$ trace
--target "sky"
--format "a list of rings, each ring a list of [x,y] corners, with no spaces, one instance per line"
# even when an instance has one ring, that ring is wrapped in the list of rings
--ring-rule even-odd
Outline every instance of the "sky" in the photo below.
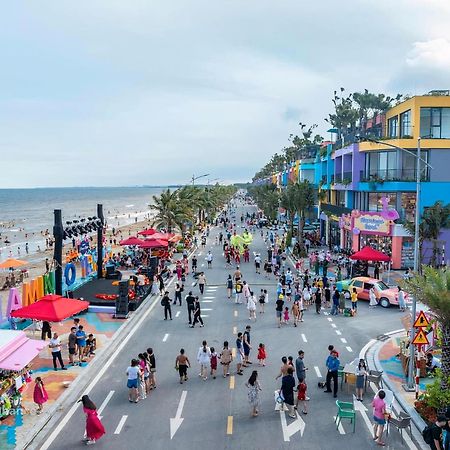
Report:
[[[301,1],[297,0],[194,0],[112,0],[19,2],[3,3],[0,19],[0,170],[0,187],[156,185],[188,182],[192,175],[210,174],[209,179],[221,182],[246,182],[276,153],[289,143],[289,135],[299,133],[298,122],[317,123],[325,138],[328,127],[324,119],[332,109],[333,91],[344,86],[349,93],[366,89],[393,95],[400,94],[419,95],[435,89],[450,89],[450,2],[446,0],[340,0]]]

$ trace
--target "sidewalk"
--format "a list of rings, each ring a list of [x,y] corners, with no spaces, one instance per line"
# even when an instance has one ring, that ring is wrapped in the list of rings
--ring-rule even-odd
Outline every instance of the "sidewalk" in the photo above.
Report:
[[[362,351],[360,357],[365,357],[368,362],[370,369],[374,369],[383,372],[382,378],[384,387],[393,391],[396,402],[395,409],[396,415],[401,409],[411,416],[412,434],[412,439],[417,447],[426,449],[428,446],[423,440],[421,433],[426,426],[425,422],[416,411],[414,407],[415,397],[415,392],[408,392],[404,390],[402,386],[406,381],[406,377],[403,371],[400,359],[396,356],[400,350],[399,346],[400,340],[406,336],[406,331],[402,330],[397,330],[370,341]],[[420,386],[420,390],[425,389],[425,385],[432,380],[429,379],[421,379]]]
[[[63,345],[62,350],[63,360],[68,370],[63,370],[54,371],[50,349],[46,346],[31,363],[33,381],[26,386],[22,398],[22,414],[8,416],[0,425],[0,449],[12,449],[22,442],[26,442],[26,437],[39,420],[49,414],[50,409],[75,379],[83,374],[90,362],[98,356],[92,356],[80,366],[68,366],[68,359],[67,338],[73,323],[73,317],[57,324],[53,324],[52,331],[57,332]],[[125,321],[113,319],[111,314],[89,312],[78,316],[87,334],[91,333],[97,338],[97,351],[102,351],[112,340],[115,334]],[[37,376],[41,376],[50,399],[44,405],[44,412],[40,415],[36,414],[36,406],[33,401],[34,380]],[[34,332],[30,329],[24,330],[28,337],[40,340],[40,332]]]

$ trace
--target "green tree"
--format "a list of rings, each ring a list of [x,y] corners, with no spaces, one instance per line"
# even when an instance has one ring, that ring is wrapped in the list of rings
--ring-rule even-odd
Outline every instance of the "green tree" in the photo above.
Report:
[[[153,198],[154,203],[149,207],[157,213],[153,219],[152,226],[159,228],[165,228],[169,233],[182,221],[185,216],[183,209],[178,202],[178,192],[167,189],[158,196],[154,195]]]
[[[305,222],[306,213],[311,210],[314,205],[315,201],[315,190],[313,186],[309,181],[306,180],[301,182],[294,185],[294,191],[293,195],[297,214],[298,221],[298,225],[297,240],[299,244],[301,250],[301,254],[304,254],[305,250],[303,244],[303,229]]]
[[[442,353],[441,362],[441,368],[442,374],[440,382],[442,391],[448,392],[450,388],[449,382],[450,374],[450,270],[442,268],[437,269],[427,266],[423,266],[421,275],[416,274],[408,281],[404,282],[406,288],[417,300],[422,302],[430,308],[432,315],[436,318],[439,329],[440,343]],[[439,412],[443,412],[448,405],[442,405]]]

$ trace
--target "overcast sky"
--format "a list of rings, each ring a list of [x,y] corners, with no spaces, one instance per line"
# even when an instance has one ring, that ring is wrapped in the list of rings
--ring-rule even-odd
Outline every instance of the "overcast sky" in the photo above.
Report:
[[[365,89],[390,94],[421,94],[433,89],[450,89],[450,2],[446,0],[321,0],[317,1],[297,0],[94,0],[77,2],[61,0],[41,0],[37,2],[4,2],[0,19],[0,165],[0,187],[162,184],[186,182],[194,174],[209,173],[223,181],[247,181],[277,151],[287,144],[289,134],[298,132],[298,122],[318,123],[322,132],[327,130],[324,119],[331,110],[333,90],[344,86],[349,92]]]

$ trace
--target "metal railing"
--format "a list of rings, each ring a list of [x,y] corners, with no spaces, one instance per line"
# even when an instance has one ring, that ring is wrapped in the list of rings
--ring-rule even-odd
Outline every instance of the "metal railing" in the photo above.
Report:
[[[360,173],[360,181],[367,182],[390,181],[415,181],[416,173],[415,169],[383,169],[385,170],[369,171],[369,172],[362,170]],[[429,181],[429,175],[427,169],[422,171],[421,181]]]

